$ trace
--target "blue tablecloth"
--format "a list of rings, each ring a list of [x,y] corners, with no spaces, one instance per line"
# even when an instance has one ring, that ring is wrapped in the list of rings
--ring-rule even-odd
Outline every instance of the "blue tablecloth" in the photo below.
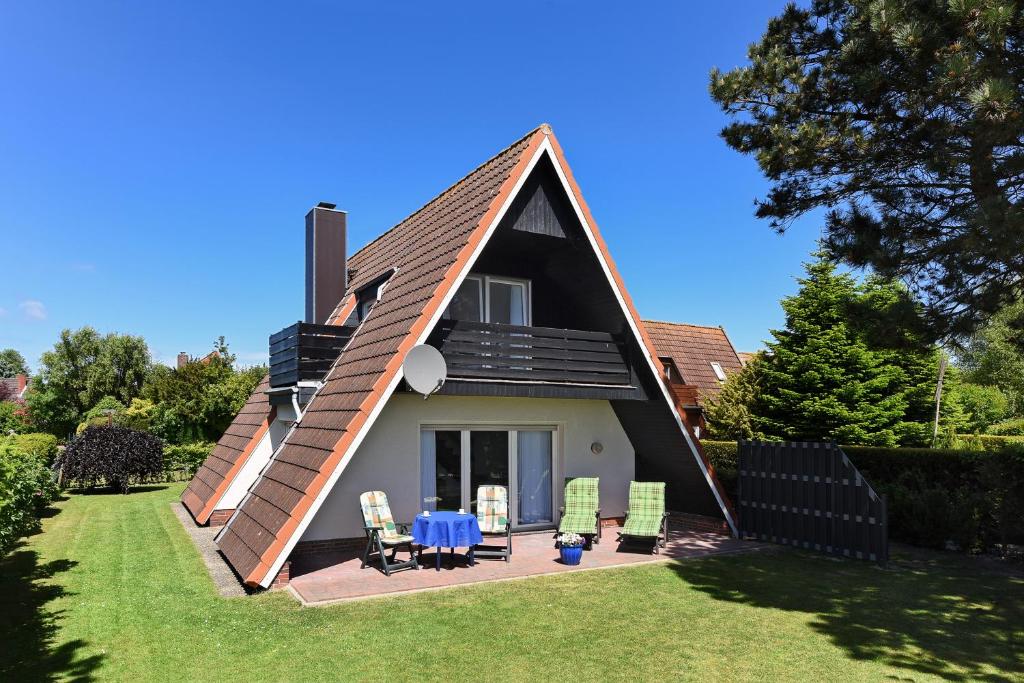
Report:
[[[446,548],[467,547],[482,543],[483,539],[476,517],[470,514],[459,514],[453,511],[434,511],[429,516],[417,515],[413,523],[412,534],[416,542],[422,546]]]

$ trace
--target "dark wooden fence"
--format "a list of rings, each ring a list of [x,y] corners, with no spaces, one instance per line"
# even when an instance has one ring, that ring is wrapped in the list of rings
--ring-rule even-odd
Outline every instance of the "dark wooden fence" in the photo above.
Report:
[[[298,322],[270,336],[270,387],[292,386],[301,381],[320,381],[331,367],[350,338],[353,331],[352,327]]]
[[[615,385],[630,385],[632,380],[630,368],[616,339],[612,334],[603,332],[458,321],[441,323],[439,332],[438,345],[446,361],[450,378],[462,378]]]
[[[740,536],[804,548],[841,556],[874,561],[884,565],[888,560],[887,504],[884,497],[878,495],[840,448],[836,444],[811,442],[781,442],[775,443],[743,441],[738,444],[738,502]]]

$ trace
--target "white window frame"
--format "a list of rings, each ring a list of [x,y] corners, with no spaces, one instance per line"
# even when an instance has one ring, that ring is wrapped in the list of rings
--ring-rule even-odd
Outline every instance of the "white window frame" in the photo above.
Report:
[[[461,458],[460,463],[461,505],[468,513],[471,509],[472,494],[470,477],[471,455],[471,443],[470,432],[475,431],[503,431],[508,434],[509,480],[508,484],[509,504],[509,516],[513,530],[523,530],[555,528],[559,522],[557,512],[561,506],[564,485],[561,442],[563,429],[562,425],[549,423],[533,424],[516,423],[510,424],[483,423],[479,424],[440,424],[420,423],[418,432],[429,431],[460,431]],[[552,487],[551,504],[552,521],[550,523],[518,524],[518,435],[519,431],[546,431],[551,433],[551,454],[552,462],[551,483]],[[422,472],[423,453],[421,448],[418,455],[419,471]]]
[[[710,365],[716,377],[720,382],[724,382],[726,379],[726,374],[721,364],[715,361],[711,361]]]
[[[532,281],[528,279],[499,276],[494,276],[483,274],[466,275],[465,281],[473,281],[477,283],[477,291],[479,299],[482,322],[487,323],[491,322],[490,306],[491,304],[490,285],[492,282],[523,287],[524,305],[524,326],[532,326]],[[450,320],[450,312],[446,310],[444,317]]]
[[[532,326],[532,283],[529,279],[512,278],[501,276],[494,276],[484,275],[484,289],[486,293],[485,322],[492,323],[491,308],[491,299],[490,284],[497,283],[520,287],[522,288],[524,300],[524,326]]]

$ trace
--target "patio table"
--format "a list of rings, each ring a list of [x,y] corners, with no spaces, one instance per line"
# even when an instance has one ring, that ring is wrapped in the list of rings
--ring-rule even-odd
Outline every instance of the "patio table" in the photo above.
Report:
[[[436,511],[427,516],[417,515],[413,523],[412,534],[417,544],[427,547],[433,547],[437,549],[435,560],[436,570],[440,571],[442,548],[450,548],[453,558],[455,547],[468,547],[466,556],[470,566],[474,565],[473,547],[484,540],[475,515],[458,513],[453,511]]]

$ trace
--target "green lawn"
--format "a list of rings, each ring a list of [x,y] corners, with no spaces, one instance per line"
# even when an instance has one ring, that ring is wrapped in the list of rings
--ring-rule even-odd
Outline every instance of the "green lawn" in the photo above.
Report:
[[[965,558],[932,554],[899,555],[889,570],[782,551],[547,577],[316,608],[302,608],[289,595],[275,593],[231,600],[218,597],[193,546],[169,507],[182,485],[171,485],[129,495],[72,495],[30,540],[0,564],[0,680],[97,679],[134,680],[283,680],[465,678],[477,674],[488,679],[567,678],[594,679],[833,680],[1024,680],[1024,578]]]

